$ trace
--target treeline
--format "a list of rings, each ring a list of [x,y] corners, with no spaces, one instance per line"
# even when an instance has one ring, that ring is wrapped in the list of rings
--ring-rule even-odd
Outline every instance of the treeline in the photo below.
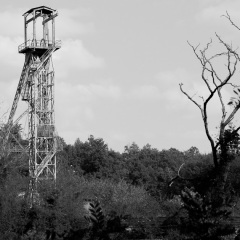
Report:
[[[120,153],[108,148],[108,146],[103,139],[90,136],[87,141],[83,142],[77,139],[73,145],[66,145],[63,141],[63,150],[58,156],[59,165],[64,165],[68,168],[72,169],[76,175],[83,176],[87,178],[108,179],[118,182],[123,180],[129,184],[143,187],[150,195],[159,200],[160,199],[172,197],[175,194],[177,194],[177,190],[174,183],[170,189],[169,186],[170,181],[178,175],[178,171],[181,165],[185,162],[185,165],[181,173],[188,178],[196,175],[200,175],[204,169],[209,169],[211,166],[211,155],[207,154],[201,154],[195,146],[183,152],[171,147],[169,150],[160,150],[153,148],[147,143],[142,149],[135,143],[125,147],[124,152]]]
[[[124,152],[120,153],[108,148],[103,139],[90,136],[87,141],[76,140],[74,144],[66,144],[62,138],[58,138],[61,148],[57,153],[57,181],[55,185],[50,182],[41,182],[38,187],[38,196],[34,205],[30,209],[28,199],[28,185],[29,181],[28,168],[28,156],[23,154],[6,152],[1,155],[0,170],[0,234],[5,240],[22,239],[37,239],[41,240],[54,239],[122,239],[163,238],[169,240],[179,238],[188,234],[189,223],[183,221],[191,219],[186,209],[189,198],[182,195],[184,189],[188,189],[189,194],[201,193],[211,179],[213,169],[211,154],[201,154],[195,146],[185,151],[180,151],[174,148],[166,150],[160,150],[153,148],[148,144],[141,148],[135,143],[125,147]],[[229,181],[229,191],[235,191],[229,195],[238,198],[240,185],[238,175],[240,167],[237,155],[231,167]],[[20,127],[11,133],[15,136],[9,140],[13,145],[19,142],[25,144],[19,133]],[[238,214],[238,206],[236,203],[234,210],[235,215]],[[234,232],[233,226],[227,231]]]

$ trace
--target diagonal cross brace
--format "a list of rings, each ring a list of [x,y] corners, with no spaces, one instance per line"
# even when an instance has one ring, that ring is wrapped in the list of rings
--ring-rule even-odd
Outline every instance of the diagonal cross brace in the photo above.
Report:
[[[46,167],[49,162],[54,156],[56,154],[56,150],[55,150],[51,153],[50,153],[47,155],[45,157],[42,161],[37,167],[34,172],[34,175],[37,179],[39,176]]]

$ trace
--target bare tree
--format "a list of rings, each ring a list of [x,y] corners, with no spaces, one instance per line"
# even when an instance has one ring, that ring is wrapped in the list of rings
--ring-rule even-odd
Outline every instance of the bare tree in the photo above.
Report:
[[[184,90],[183,83],[179,84],[181,92],[200,110],[202,119],[203,120],[205,132],[211,146],[213,161],[219,179],[219,183],[222,189],[224,188],[227,178],[230,166],[230,163],[233,157],[230,151],[229,145],[238,134],[240,126],[228,129],[240,107],[240,88],[234,84],[234,75],[236,75],[237,65],[240,60],[237,50],[227,43],[216,33],[215,35],[220,44],[222,50],[215,54],[211,54],[213,42],[211,40],[203,49],[199,49],[199,45],[195,47],[192,44],[188,43],[192,49],[201,66],[201,78],[206,87],[208,92],[208,96],[199,96],[200,98],[196,100],[196,96],[191,96],[188,92]],[[209,125],[209,105],[213,98],[218,98],[221,114],[221,115],[217,137],[210,132]],[[234,96],[228,101],[224,100],[222,90],[232,88]],[[228,13],[225,17],[231,22],[231,24],[240,30],[232,21]],[[227,129],[230,137],[226,138]],[[218,67],[220,63],[221,68]]]

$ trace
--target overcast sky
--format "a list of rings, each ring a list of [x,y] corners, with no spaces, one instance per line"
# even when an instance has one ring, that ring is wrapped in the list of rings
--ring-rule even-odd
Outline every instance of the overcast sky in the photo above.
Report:
[[[198,147],[201,152],[208,152],[210,148],[204,133],[200,112],[179,90],[179,83],[183,83],[186,90],[193,94],[206,90],[201,82],[201,70],[200,66],[187,42],[188,41],[195,45],[201,43],[202,48],[212,37],[214,44],[218,42],[214,37],[215,31],[225,40],[235,46],[239,46],[240,32],[233,28],[225,18],[221,17],[227,10],[234,20],[240,25],[240,1],[230,0],[83,0],[14,0],[1,2],[0,15],[0,64],[1,68],[0,89],[1,109],[2,113],[11,107],[24,61],[24,55],[18,54],[17,48],[23,41],[23,19],[22,14],[31,8],[44,5],[58,10],[59,15],[56,19],[56,38],[62,40],[62,48],[53,54],[53,61],[55,72],[56,123],[59,135],[63,137],[67,143],[73,143],[79,137],[81,141],[86,141],[90,134],[104,139],[110,148],[122,152],[125,146],[135,142],[141,147],[148,143],[159,150],[173,147],[182,150],[186,150],[193,146]],[[213,104],[210,110],[211,116],[216,123],[219,109]],[[210,126],[214,129],[214,123]]]

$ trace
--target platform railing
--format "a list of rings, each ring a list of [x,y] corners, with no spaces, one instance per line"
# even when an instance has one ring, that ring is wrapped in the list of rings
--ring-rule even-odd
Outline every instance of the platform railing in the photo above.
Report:
[[[24,49],[29,48],[39,48],[46,49],[54,47],[59,48],[61,47],[61,40],[57,40],[53,43],[52,41],[48,41],[43,39],[41,40],[29,40],[25,42],[20,45],[19,44],[18,51],[19,52],[20,52]]]

